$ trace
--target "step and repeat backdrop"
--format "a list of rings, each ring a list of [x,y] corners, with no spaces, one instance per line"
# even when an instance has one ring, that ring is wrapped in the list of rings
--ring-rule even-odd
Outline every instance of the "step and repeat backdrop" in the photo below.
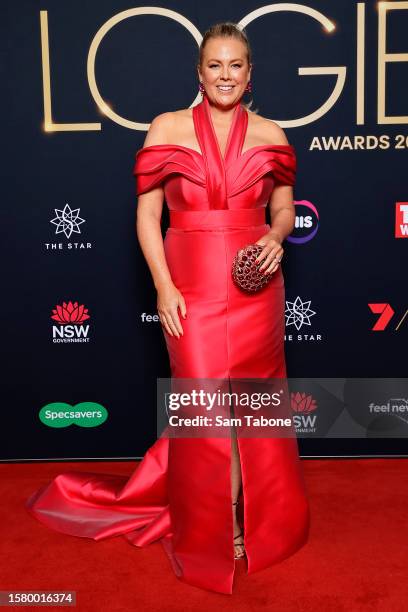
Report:
[[[296,228],[286,241],[283,265],[286,291],[286,352],[289,377],[338,380],[337,393],[317,396],[306,384],[292,399],[300,430],[312,433],[299,439],[301,456],[391,456],[408,454],[403,428],[408,423],[408,397],[403,384],[407,375],[408,121],[408,1],[372,2],[309,0],[304,3],[262,3],[251,1],[186,2],[175,0],[151,7],[117,0],[60,1],[8,0],[2,3],[1,37],[2,171],[3,353],[3,399],[0,458],[6,460],[140,458],[156,438],[156,379],[170,377],[166,346],[156,312],[156,292],[136,236],[135,153],[142,145],[151,120],[159,113],[189,107],[200,101],[196,69],[198,46],[206,29],[213,23],[230,20],[245,27],[253,48],[253,109],[280,124],[296,149],[298,168],[295,190]],[[358,402],[362,417],[358,435],[317,436],[320,421],[329,426],[338,414],[328,396],[342,400],[342,384],[358,379],[367,385]],[[166,209],[163,215],[163,236],[169,221]],[[396,420],[402,425],[402,435],[394,435]]]

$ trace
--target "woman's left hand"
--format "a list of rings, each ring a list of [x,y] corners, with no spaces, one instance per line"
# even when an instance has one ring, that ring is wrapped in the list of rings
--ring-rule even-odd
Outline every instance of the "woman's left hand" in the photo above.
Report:
[[[272,273],[277,269],[283,256],[284,250],[278,237],[274,232],[269,232],[262,237],[254,244],[258,244],[264,247],[256,259],[256,262],[263,260],[262,264],[259,269],[265,273]]]

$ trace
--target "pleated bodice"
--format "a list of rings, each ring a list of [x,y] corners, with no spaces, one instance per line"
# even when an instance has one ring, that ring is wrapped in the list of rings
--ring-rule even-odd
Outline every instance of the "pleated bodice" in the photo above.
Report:
[[[296,172],[296,156],[294,146],[269,144],[254,146],[242,153],[248,122],[248,113],[241,103],[236,104],[228,136],[224,159],[221,153],[212,120],[208,99],[204,97],[202,102],[192,108],[195,134],[200,147],[201,153],[189,147],[175,144],[161,144],[147,146],[138,150],[133,173],[136,178],[136,191],[139,196],[162,183],[167,204],[170,210],[199,210],[252,208],[265,207],[275,185],[283,184],[294,185]]]

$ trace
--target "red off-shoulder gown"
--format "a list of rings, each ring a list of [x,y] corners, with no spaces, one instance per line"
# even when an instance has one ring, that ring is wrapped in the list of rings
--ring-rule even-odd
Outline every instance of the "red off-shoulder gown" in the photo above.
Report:
[[[236,104],[223,160],[213,125],[208,101],[206,97],[193,109],[194,126],[201,153],[188,147],[174,144],[151,145],[138,150],[134,170],[138,196],[163,183],[171,223],[164,240],[166,257],[173,281],[185,298],[188,318],[181,320],[184,332],[180,339],[165,334],[173,378],[237,379],[242,378],[284,378],[286,374],[284,350],[284,280],[280,265],[269,284],[257,293],[245,293],[235,285],[231,276],[231,264],[236,251],[246,244],[255,242],[271,228],[265,221],[265,209],[275,185],[295,183],[296,157],[293,145],[259,145],[242,152],[249,115],[241,103]],[[31,495],[25,504],[30,513],[47,526],[64,533],[96,540],[123,534],[132,545],[142,547],[160,540],[178,578],[192,585],[227,594],[232,592],[234,569],[233,526],[230,471],[231,447],[229,438],[168,439],[161,436],[149,450],[130,477],[79,471],[66,471]],[[308,538],[310,513],[296,438],[249,438],[238,438],[243,483],[242,496],[247,572],[251,573],[282,561],[303,546]]]

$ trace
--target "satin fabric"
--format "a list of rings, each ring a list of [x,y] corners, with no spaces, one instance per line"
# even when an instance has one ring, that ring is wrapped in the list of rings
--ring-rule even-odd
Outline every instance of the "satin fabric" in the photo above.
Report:
[[[223,160],[212,122],[208,100],[204,100],[193,108],[194,129],[201,152],[181,145],[167,144],[147,146],[137,151],[134,170],[137,196],[162,184],[170,214],[170,224],[164,240],[166,258],[173,281],[185,298],[188,318],[181,319],[184,335],[179,339],[164,333],[173,378],[227,379],[232,383],[235,378],[284,378],[286,374],[284,350],[284,279],[280,266],[269,284],[256,294],[244,293],[233,283],[231,272],[232,259],[239,248],[258,239],[271,228],[265,221],[265,208],[275,184],[295,184],[296,162],[294,147],[290,145],[261,145],[242,152],[249,115],[240,103],[236,103]],[[235,563],[234,559],[231,484],[231,441],[227,438],[168,439],[161,437],[149,450],[130,478],[87,472],[64,472],[33,494],[26,504],[30,513],[47,526],[65,533],[97,540],[121,534],[136,546],[146,546],[155,541],[161,541],[178,579],[202,588],[228,594],[232,592]],[[310,519],[309,506],[295,438],[238,438],[243,483],[239,509],[244,525],[247,573],[261,570],[290,556],[307,542]]]

